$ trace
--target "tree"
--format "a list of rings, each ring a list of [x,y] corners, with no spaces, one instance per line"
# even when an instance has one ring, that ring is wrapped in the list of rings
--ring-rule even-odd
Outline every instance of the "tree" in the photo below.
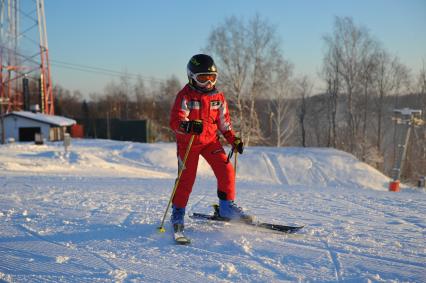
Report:
[[[409,150],[409,154],[412,155],[411,161],[412,160],[413,175],[416,179],[421,176],[426,176],[426,123],[426,103],[426,70],[424,64],[423,67],[419,72],[416,79],[415,89],[414,91],[417,95],[415,103],[417,108],[422,110],[422,114],[419,118],[423,121],[423,125],[423,126],[414,128],[414,132],[413,145]],[[422,123],[420,120],[418,124]]]
[[[332,147],[337,148],[337,115],[338,99],[341,86],[339,73],[339,60],[338,51],[336,46],[331,45],[323,59],[322,71],[320,75],[326,83],[326,93],[328,97],[327,109],[328,127],[328,138],[327,145]]]
[[[338,72],[339,79],[341,82],[341,87],[347,98],[346,116],[347,128],[346,142],[349,146],[348,150],[355,153],[355,147],[359,126],[359,119],[358,115],[355,111],[355,100],[358,99],[362,89],[361,84],[365,63],[375,50],[376,42],[370,35],[367,29],[356,26],[351,18],[346,17],[344,18],[336,17],[334,25],[334,31],[332,35],[328,35],[324,37],[328,56],[332,54],[335,60],[334,64],[338,64],[335,68]]]
[[[130,97],[132,97],[132,88],[129,76],[126,73],[128,72],[124,72],[124,73],[120,78],[120,87],[121,91],[120,91],[118,99],[120,100],[122,107],[122,111],[120,115],[122,119],[129,120],[130,118],[130,112],[132,112],[130,108]]]
[[[243,95],[243,90],[249,75],[249,66],[251,63],[251,59],[246,47],[248,44],[244,23],[234,17],[226,19],[224,23],[213,30],[210,34],[208,41],[208,46],[207,51],[212,53],[215,61],[219,68],[220,74],[220,81],[219,83],[227,94],[228,100],[231,105],[236,108],[237,114],[237,119],[234,119],[234,126],[240,128],[241,136],[245,138],[247,131],[247,123],[244,123],[245,116],[244,112]]]
[[[402,64],[399,61],[398,57],[391,57],[385,50],[381,50],[377,56],[377,68],[374,79],[374,85],[378,96],[376,100],[376,107],[375,111],[377,114],[377,124],[376,145],[378,150],[380,151],[382,146],[383,124],[384,110],[385,103],[384,101],[386,96],[393,95],[398,96],[403,86],[408,81],[409,73],[408,69]]]
[[[213,29],[209,36],[208,43],[206,50],[211,53],[218,67],[220,74],[220,85],[227,94],[228,100],[232,109],[236,110],[237,114],[233,124],[240,129],[241,135],[247,144],[251,143],[260,143],[262,140],[262,134],[261,127],[256,109],[256,100],[267,95],[270,90],[269,82],[273,71],[277,69],[276,65],[283,62],[281,53],[279,40],[277,39],[275,28],[269,24],[266,20],[261,19],[259,15],[256,15],[247,23],[234,17],[227,18],[224,23]]]
[[[135,114],[137,119],[145,119],[147,118],[146,114],[144,110],[144,105],[146,102],[148,96],[148,92],[142,77],[138,77],[134,86],[134,90],[136,105],[136,112]]]
[[[367,141],[367,134],[368,118],[371,111],[370,106],[369,100],[371,92],[373,88],[373,82],[375,73],[378,67],[378,62],[377,58],[379,53],[379,47],[373,43],[371,45],[371,51],[367,52],[367,54],[361,58],[361,73],[360,77],[361,89],[361,99],[360,103],[362,115],[362,130],[361,137],[364,145]]]
[[[288,139],[292,136],[294,128],[294,122],[289,101],[289,99],[292,95],[293,91],[293,86],[290,79],[292,75],[293,66],[289,63],[284,61],[279,64],[270,79],[271,88],[271,92],[268,108],[270,123],[271,133],[274,134],[275,146],[280,147],[287,143]]]
[[[296,85],[296,92],[297,96],[300,100],[300,105],[298,113],[299,122],[301,131],[301,142],[303,147],[306,147],[306,137],[305,120],[307,112],[307,98],[312,95],[313,84],[307,76],[303,76],[297,80]]]
[[[170,130],[169,126],[170,112],[177,93],[181,90],[181,84],[176,76],[172,76],[164,82],[160,83],[157,94],[155,95],[154,99],[156,107],[155,111],[156,115],[153,117],[157,125],[156,129],[157,135],[157,140],[170,141],[174,138],[174,133]]]
[[[55,104],[56,114],[59,115],[76,118],[77,117],[81,117],[81,112],[82,114],[81,107],[82,95],[80,91],[75,91],[72,93],[68,90],[65,89],[60,86],[55,86],[54,92],[55,94]]]
[[[419,73],[417,77],[416,89],[415,92],[417,92],[418,96],[418,105],[420,105],[422,110],[422,114],[423,120],[425,120],[426,122],[426,69],[424,64],[423,62],[423,66]]]

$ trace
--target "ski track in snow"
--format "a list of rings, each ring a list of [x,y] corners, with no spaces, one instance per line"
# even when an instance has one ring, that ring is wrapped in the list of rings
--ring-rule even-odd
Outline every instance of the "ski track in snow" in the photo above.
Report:
[[[334,250],[330,248],[327,242],[328,241],[323,241],[328,252],[330,260],[334,263],[333,264],[335,271],[336,281],[341,282],[342,280],[342,276],[341,272],[342,266],[341,268],[341,263],[338,258],[339,255]]]
[[[239,158],[237,178],[237,202],[262,221],[290,224],[306,224],[305,228],[297,235],[285,235],[239,224],[216,223],[186,218],[186,233],[192,240],[191,246],[176,246],[173,241],[168,214],[165,233],[158,233],[157,229],[170,196],[176,175],[175,144],[148,145],[124,142],[82,140],[74,142],[68,160],[59,153],[57,143],[40,147],[23,144],[0,146],[0,282],[289,282],[308,281],[335,282],[423,282],[426,274],[425,226],[426,199],[424,191],[407,190],[396,195],[376,186],[388,182],[385,177],[352,159],[350,155],[333,150],[286,148],[282,149],[260,148],[248,148]],[[188,214],[193,212],[212,213],[211,204],[216,203],[216,182],[207,165],[202,163],[187,210]],[[353,173],[338,171],[342,164],[356,164]],[[45,173],[29,161],[41,166],[45,163]],[[371,187],[366,187],[366,177],[371,179]]]
[[[276,156],[273,154],[268,154],[262,153],[262,156],[268,166],[267,167],[269,171],[270,175],[274,177],[274,181],[279,184],[288,184],[288,178],[281,169],[281,168],[278,161]]]

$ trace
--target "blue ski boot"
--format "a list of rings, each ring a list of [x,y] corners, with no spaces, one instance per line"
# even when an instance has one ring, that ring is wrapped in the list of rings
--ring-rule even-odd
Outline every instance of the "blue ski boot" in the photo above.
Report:
[[[176,233],[177,232],[182,232],[184,228],[184,224],[185,208],[178,208],[173,205],[172,208],[171,222]]]
[[[219,216],[230,221],[238,221],[250,223],[254,221],[253,217],[245,213],[242,209],[242,208],[237,206],[234,201],[226,200],[219,200],[219,206],[218,210]]]

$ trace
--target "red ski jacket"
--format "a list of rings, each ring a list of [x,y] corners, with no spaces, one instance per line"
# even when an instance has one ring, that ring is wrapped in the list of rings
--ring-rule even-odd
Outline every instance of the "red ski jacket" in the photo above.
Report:
[[[199,92],[187,84],[177,95],[171,112],[170,121],[170,126],[176,135],[177,144],[185,144],[189,143],[191,135],[184,132],[180,127],[181,121],[198,120],[202,120],[203,124],[203,130],[201,134],[194,137],[194,144],[207,144],[217,139],[217,134],[218,130],[223,134],[227,141],[231,144],[235,141],[235,134],[232,129],[228,106],[223,93],[218,91],[215,89],[206,93]]]

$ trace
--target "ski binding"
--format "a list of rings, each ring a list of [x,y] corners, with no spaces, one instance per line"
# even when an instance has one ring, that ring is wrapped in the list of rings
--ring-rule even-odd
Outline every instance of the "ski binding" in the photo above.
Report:
[[[183,231],[183,227],[185,227],[181,224],[175,224],[173,225],[174,231],[174,239],[177,245],[178,244],[183,245],[187,245],[191,243],[191,240],[187,237],[185,235]]]
[[[229,219],[221,217],[218,212],[218,205],[213,206],[215,210],[214,215],[198,213],[194,213],[189,217],[196,219],[201,219],[214,221],[229,222],[234,222],[255,227],[258,227],[266,229],[280,232],[285,233],[294,233],[302,229],[305,226],[293,226],[277,224],[263,222],[255,221],[243,221],[245,220],[237,221],[233,221]]]

